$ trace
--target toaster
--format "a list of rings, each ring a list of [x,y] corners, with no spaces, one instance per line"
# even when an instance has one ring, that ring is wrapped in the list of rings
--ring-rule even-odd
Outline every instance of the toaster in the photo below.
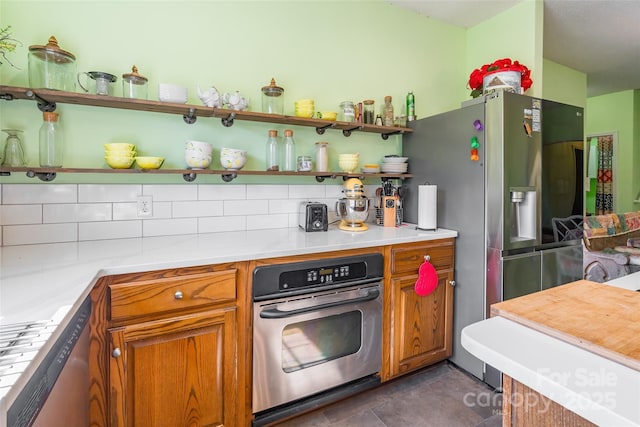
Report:
[[[327,206],[324,204],[316,202],[303,202],[300,204],[299,217],[299,227],[307,232],[322,231],[328,231],[328,215]]]

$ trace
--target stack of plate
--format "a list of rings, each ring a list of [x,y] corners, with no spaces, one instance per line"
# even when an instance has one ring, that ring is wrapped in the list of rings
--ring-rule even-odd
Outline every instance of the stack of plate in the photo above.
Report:
[[[406,173],[408,169],[407,157],[396,157],[386,156],[380,166],[380,170],[384,173]]]

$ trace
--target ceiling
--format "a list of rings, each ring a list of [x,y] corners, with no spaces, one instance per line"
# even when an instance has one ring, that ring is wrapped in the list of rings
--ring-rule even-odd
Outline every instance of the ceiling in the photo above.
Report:
[[[543,54],[545,58],[586,74],[587,78],[587,97],[640,88],[640,50],[637,43],[640,38],[640,0],[544,0],[544,28]],[[431,18],[465,28],[473,26],[518,4],[521,0],[387,0],[392,4],[415,11]]]

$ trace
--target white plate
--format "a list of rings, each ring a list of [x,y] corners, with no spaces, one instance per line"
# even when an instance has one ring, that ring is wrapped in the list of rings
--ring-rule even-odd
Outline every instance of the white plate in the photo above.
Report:
[[[380,168],[383,171],[406,172],[408,168],[408,164],[406,163],[390,163],[392,164],[386,163],[382,163]]]
[[[365,167],[361,168],[361,172],[364,173],[378,173],[380,172],[380,168],[363,168]]]
[[[408,158],[409,157],[385,157],[384,160],[385,163],[389,163],[398,164],[407,162]]]

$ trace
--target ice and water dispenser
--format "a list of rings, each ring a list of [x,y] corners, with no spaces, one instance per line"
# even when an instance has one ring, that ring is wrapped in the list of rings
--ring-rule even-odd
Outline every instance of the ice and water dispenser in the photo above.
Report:
[[[537,193],[535,187],[511,187],[509,192],[510,196],[510,215],[511,219],[510,238],[511,242],[527,240],[535,240],[537,236]]]

